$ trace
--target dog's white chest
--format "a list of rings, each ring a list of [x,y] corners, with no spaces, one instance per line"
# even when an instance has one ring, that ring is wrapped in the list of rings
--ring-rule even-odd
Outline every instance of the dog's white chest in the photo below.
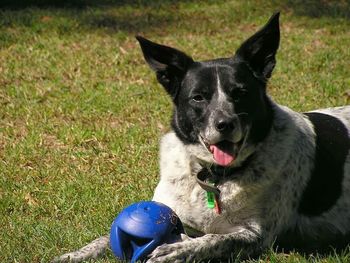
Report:
[[[172,208],[178,215],[184,224],[204,233],[226,233],[232,230],[233,226],[231,222],[232,218],[226,216],[231,213],[236,208],[226,205],[235,203],[231,200],[227,200],[228,195],[232,200],[241,190],[233,184],[221,186],[222,196],[220,202],[222,206],[222,213],[218,214],[215,209],[208,207],[207,192],[200,187],[196,180],[195,176],[191,174],[191,164],[186,150],[174,133],[168,133],[162,139],[160,152],[161,154],[160,162],[161,176],[160,181],[155,191],[153,200],[164,203]]]
[[[181,182],[173,184],[166,180],[161,180],[156,189],[153,200],[164,203],[172,208],[180,218],[184,224],[202,233],[226,233],[233,227],[227,219],[227,212],[224,208],[220,214],[213,208],[208,207],[207,193],[195,182],[191,182],[191,180],[181,180]]]

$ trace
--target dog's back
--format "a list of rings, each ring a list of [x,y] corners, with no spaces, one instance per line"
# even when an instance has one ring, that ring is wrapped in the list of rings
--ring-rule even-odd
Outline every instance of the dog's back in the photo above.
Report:
[[[310,121],[315,135],[315,152],[312,161],[313,165],[310,177],[301,197],[298,207],[298,217],[293,220],[290,226],[281,233],[277,242],[279,246],[289,249],[296,249],[307,252],[318,251],[328,251],[332,248],[343,248],[349,244],[350,238],[350,141],[350,106],[344,107],[328,108],[305,113],[306,118]]]

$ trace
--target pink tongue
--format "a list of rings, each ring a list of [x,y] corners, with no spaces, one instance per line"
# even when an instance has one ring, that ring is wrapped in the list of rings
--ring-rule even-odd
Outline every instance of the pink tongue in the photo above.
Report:
[[[213,154],[214,159],[217,163],[218,164],[222,166],[227,166],[233,162],[235,158],[234,156],[228,153],[223,151],[220,149],[215,145],[210,145],[210,150]]]

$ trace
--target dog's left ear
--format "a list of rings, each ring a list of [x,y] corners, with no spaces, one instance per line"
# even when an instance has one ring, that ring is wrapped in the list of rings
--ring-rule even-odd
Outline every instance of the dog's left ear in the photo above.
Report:
[[[249,66],[253,69],[254,73],[262,77],[266,80],[271,77],[272,72],[276,63],[275,57],[277,50],[279,46],[280,37],[279,22],[279,12],[271,16],[271,17],[265,26],[244,42],[236,52],[236,58],[247,62]]]
[[[184,53],[176,49],[166,46],[155,43],[144,38],[140,36],[136,36],[136,38],[139,42],[145,59],[151,68],[156,73],[158,81],[162,84],[171,97],[174,99],[176,96],[180,87],[181,82],[190,65],[194,62],[193,59]]]

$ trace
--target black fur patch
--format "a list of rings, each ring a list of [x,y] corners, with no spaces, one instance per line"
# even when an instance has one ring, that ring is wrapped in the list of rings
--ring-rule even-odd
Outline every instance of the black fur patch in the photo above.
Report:
[[[342,192],[343,171],[344,165],[350,146],[348,131],[342,122],[338,119],[326,114],[313,112],[311,113],[305,113],[313,124],[316,135],[316,142],[315,165],[310,179],[306,188],[303,193],[299,208],[299,213],[309,216],[317,216],[327,211],[336,203]]]

